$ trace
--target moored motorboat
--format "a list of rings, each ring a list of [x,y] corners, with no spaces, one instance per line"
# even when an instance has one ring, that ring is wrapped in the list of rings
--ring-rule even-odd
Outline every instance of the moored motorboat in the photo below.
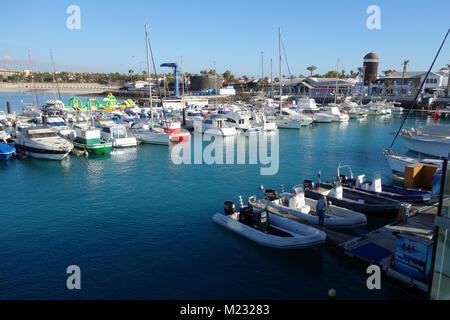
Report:
[[[447,157],[450,153],[450,126],[444,125],[439,125],[431,125],[420,127],[416,129],[412,128],[410,130],[402,129],[399,135],[409,150],[419,153],[421,153],[438,157]]]
[[[137,141],[136,137],[132,136],[128,136],[127,130],[124,125],[111,123],[104,125],[101,130],[101,139],[106,142],[111,142],[113,147],[117,148],[132,147],[137,146]]]
[[[101,155],[110,154],[112,147],[112,142],[101,142],[101,136],[100,129],[95,128],[88,126],[75,125],[74,129],[76,130],[76,136],[75,141],[73,141],[74,146],[78,149],[86,151],[90,154],[95,155]]]
[[[338,182],[332,184],[328,183],[319,183],[316,185],[310,180],[305,180],[304,183],[305,196],[316,200],[324,196],[334,205],[363,213],[367,215],[377,216],[391,218],[398,216],[402,211],[402,203],[398,201],[382,197],[365,192],[344,187]]]
[[[249,204],[258,209],[266,208],[270,212],[276,214],[289,214],[307,222],[315,224],[319,223],[319,217],[316,211],[317,200],[306,198],[304,193],[303,186],[295,186],[292,193],[283,192],[279,198],[272,188],[265,190],[265,199],[256,199],[256,197],[249,199]],[[350,228],[363,226],[367,224],[367,219],[364,214],[333,205],[329,205],[324,220],[324,226],[331,228]]]
[[[381,180],[381,176],[378,172],[373,175],[372,181],[366,181],[365,175],[358,175],[356,180],[351,173],[350,178],[342,174],[339,174],[339,167],[338,170],[339,179],[344,186],[379,196],[403,202],[430,202],[433,193],[425,191],[407,188],[382,184]]]
[[[265,210],[254,210],[252,206],[243,206],[241,200],[241,209],[236,213],[234,204],[230,201],[225,201],[224,206],[225,214],[218,213],[214,214],[213,219],[214,222],[259,244],[270,247],[281,249],[292,249],[305,248],[323,244],[326,239],[326,234],[320,230],[274,214],[269,213]]]
[[[391,168],[392,172],[403,175],[405,171],[405,167],[409,165],[414,163],[418,163],[431,164],[439,166],[443,160],[426,158],[422,159],[414,158],[403,155],[398,154],[391,150],[385,150],[383,153],[387,160]]]
[[[18,137],[14,144],[17,151],[35,158],[55,160],[62,160],[68,155],[73,148],[73,144],[61,137],[59,137],[53,129],[46,127],[30,127],[26,128],[19,128],[18,133]]]
[[[12,157],[16,150],[14,146],[11,146],[0,142],[0,160],[8,160]]]

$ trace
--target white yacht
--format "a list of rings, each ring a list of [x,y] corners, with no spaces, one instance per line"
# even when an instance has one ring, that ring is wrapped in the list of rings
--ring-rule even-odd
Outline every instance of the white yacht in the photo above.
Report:
[[[252,116],[250,120],[253,126],[260,127],[262,127],[263,132],[264,131],[273,131],[277,130],[277,126],[276,122],[268,121],[267,117],[266,117],[265,113],[261,112],[257,112],[253,111]]]
[[[46,127],[31,127],[27,128],[19,128],[18,138],[15,143],[16,150],[20,152],[35,158],[55,160],[62,160],[70,153],[73,148],[73,144],[62,137],[59,137],[53,129]]]
[[[113,147],[117,148],[126,147],[133,147],[137,146],[137,141],[136,137],[132,136],[128,136],[127,130],[124,125],[118,124],[111,124],[103,127],[101,131],[101,139],[106,142],[111,142]]]
[[[199,132],[210,135],[225,136],[231,136],[239,134],[235,127],[228,126],[227,122],[225,118],[207,118],[200,121],[194,121],[194,131]]]
[[[349,119],[355,119],[366,118],[367,116],[367,111],[361,108],[357,103],[353,102],[348,102],[342,105],[341,113],[346,113],[349,117]]]
[[[311,98],[302,98],[298,100],[298,104],[299,110],[303,114],[304,114],[313,118],[315,122],[329,123],[333,121],[334,117],[332,115],[325,113],[320,110],[316,104],[315,100]]]
[[[258,133],[262,131],[262,127],[260,126],[253,126],[250,120],[251,118],[251,114],[247,112],[242,111],[240,112],[231,111],[227,113],[226,114],[227,122],[230,126],[234,127],[238,130],[246,134],[249,134]]]
[[[48,126],[54,129],[58,134],[59,135],[65,138],[69,138],[73,139],[75,135],[75,130],[69,127],[65,122],[63,118],[59,117],[50,117],[46,118],[47,127]]]
[[[287,129],[299,129],[302,125],[300,114],[294,110],[292,110],[288,108],[282,108],[281,111],[276,111],[273,116],[268,117],[268,120],[272,122],[277,123],[276,124],[278,128]]]
[[[131,125],[130,131],[137,139],[143,143],[151,144],[168,145],[172,142],[177,142],[186,141],[190,138],[190,133],[184,130],[181,130],[181,126],[178,121],[174,122],[167,121],[163,121],[161,126],[157,125],[148,124],[144,124],[140,122],[135,122],[134,125]]]
[[[327,106],[322,109],[322,111],[325,113],[333,116],[333,122],[345,122],[349,121],[349,115],[340,112],[338,107],[336,106]]]
[[[418,129],[411,128],[410,130],[402,129],[399,135],[409,150],[438,157],[448,157],[450,153],[450,126],[444,125],[439,125],[429,125],[417,128]]]

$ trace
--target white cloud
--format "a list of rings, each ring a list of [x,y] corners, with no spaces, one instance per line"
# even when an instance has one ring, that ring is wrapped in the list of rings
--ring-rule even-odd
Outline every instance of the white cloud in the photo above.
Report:
[[[4,56],[0,57],[0,61],[5,62],[10,62],[14,60],[13,57],[12,57],[8,55],[2,55]]]

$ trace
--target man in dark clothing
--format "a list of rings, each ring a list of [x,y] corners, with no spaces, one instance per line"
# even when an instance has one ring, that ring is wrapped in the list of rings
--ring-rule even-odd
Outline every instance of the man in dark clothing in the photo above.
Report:
[[[319,226],[323,226],[324,224],[325,213],[327,208],[326,196],[322,196],[322,198],[317,201],[316,207],[316,211],[319,218]]]

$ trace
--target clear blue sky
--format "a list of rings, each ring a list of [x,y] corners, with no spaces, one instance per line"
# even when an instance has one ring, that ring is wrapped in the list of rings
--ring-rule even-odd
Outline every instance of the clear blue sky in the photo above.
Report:
[[[0,8],[0,68],[27,68],[28,49],[31,49],[35,70],[48,71],[49,49],[53,48],[57,70],[107,72],[126,72],[131,68],[133,55],[136,73],[145,69],[145,47],[144,24],[149,23],[151,41],[157,65],[163,62],[179,62],[183,56],[185,71],[198,72],[203,69],[212,69],[215,60],[218,73],[230,69],[235,75],[260,76],[261,72],[260,55],[263,50],[265,61],[265,75],[269,72],[271,57],[274,62],[274,74],[278,75],[278,27],[281,27],[291,71],[294,75],[307,74],[306,66],[313,64],[318,68],[315,72],[322,73],[336,69],[336,60],[340,59],[340,70],[356,70],[362,63],[362,57],[372,50],[380,55],[380,66],[379,71],[389,69],[401,70],[403,60],[410,59],[409,71],[427,70],[450,24],[450,0],[416,1],[345,0],[337,1],[303,1],[299,0],[257,1],[250,0],[206,1],[200,0],[142,1],[44,0],[24,1],[2,1]],[[66,8],[73,3],[81,8],[81,30],[70,30],[66,28],[67,13]],[[369,30],[366,26],[367,15],[366,10],[371,3],[381,7],[381,30]],[[448,39],[435,66],[434,71],[450,62],[450,39]],[[285,66],[283,74],[288,74]]]

